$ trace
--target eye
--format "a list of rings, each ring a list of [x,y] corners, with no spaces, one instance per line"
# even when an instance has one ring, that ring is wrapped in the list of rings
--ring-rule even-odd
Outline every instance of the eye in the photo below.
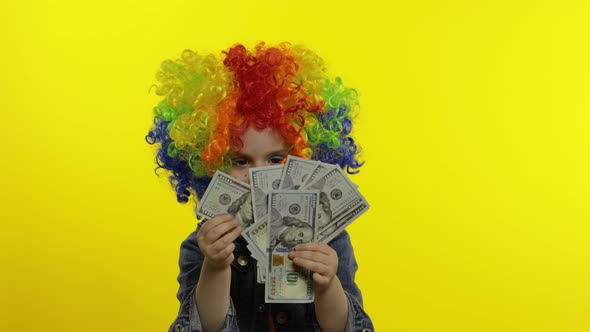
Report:
[[[279,164],[283,161],[284,157],[285,156],[277,155],[276,156],[272,156],[270,159],[270,163],[273,164]]]
[[[232,160],[232,165],[235,166],[246,166],[248,163],[249,162],[245,159],[236,159]]]

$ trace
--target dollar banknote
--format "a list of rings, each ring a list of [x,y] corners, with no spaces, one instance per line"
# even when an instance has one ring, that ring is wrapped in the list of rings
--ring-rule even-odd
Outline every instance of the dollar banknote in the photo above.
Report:
[[[282,175],[284,166],[282,165],[278,165],[276,166],[270,166],[251,168],[249,170],[249,175],[254,213],[255,222],[259,222],[264,221],[268,213],[268,192],[271,190],[275,190],[279,189],[280,183],[280,179]]]
[[[318,165],[307,178],[306,182],[300,187],[302,188],[318,179],[320,177],[326,174],[333,169],[338,167],[338,166],[331,164],[320,162],[318,162]]]
[[[268,253],[265,289],[265,301],[269,303],[311,303],[314,299],[313,282],[310,271],[296,267],[288,257],[288,253],[299,243],[310,242],[314,240],[317,219],[320,192],[316,190],[295,191],[291,190],[282,190],[280,191],[270,191],[269,196],[269,220],[267,225],[268,241]]]
[[[253,208],[254,212],[254,224],[244,231],[241,235],[250,243],[251,251],[257,260],[258,272],[258,282],[263,283],[265,279],[266,269],[266,248],[268,240],[267,236],[268,194],[270,190],[278,189],[283,169],[283,165],[270,166],[251,168],[249,170],[250,188],[251,186]]]
[[[208,187],[198,205],[197,210],[197,215],[199,218],[204,216],[208,218],[212,218],[219,214],[228,213],[233,214],[239,222],[242,229],[245,229],[254,223],[254,219],[250,186],[218,170],[214,175]]]
[[[351,223],[369,208],[369,204],[340,168],[334,168],[305,187],[304,189],[309,189],[320,190],[319,213],[319,217],[317,225],[315,241],[320,242],[328,242],[334,238],[343,231],[345,227]]]
[[[242,232],[242,236],[246,239],[249,244],[249,248],[253,256],[257,261],[257,266],[263,269],[259,273],[265,274],[266,261],[268,241],[267,230],[268,219],[261,222],[256,223],[244,231]],[[259,280],[264,280],[265,276],[261,274]]]
[[[307,181],[313,172],[318,166],[319,162],[312,160],[302,158],[289,155],[285,164],[282,176],[280,182],[280,189],[285,189],[296,190],[302,187]]]
[[[248,243],[248,249],[257,263],[257,281],[264,284],[269,278],[268,274],[274,269],[273,285],[267,285],[268,302],[309,302],[307,281],[305,273],[294,266],[287,256],[290,243],[306,241],[328,242],[337,236],[347,226],[370,207],[357,188],[337,165],[290,156],[285,165],[269,166],[249,169],[250,186],[222,172],[216,172],[195,211],[198,217],[212,218],[219,214],[228,213],[234,214],[243,230],[242,236]],[[269,210],[272,202],[270,198],[271,191],[275,193],[277,202],[285,200],[302,200],[302,204],[297,204],[285,212],[279,209]],[[298,221],[295,215],[311,209],[315,210],[316,215],[311,229]],[[279,225],[290,224],[291,232],[277,233],[277,220],[282,221]],[[317,196],[317,200],[309,200],[310,190]],[[273,258],[268,256],[270,251],[278,248]],[[275,230],[272,240],[268,235],[271,230]],[[269,223],[270,219],[275,220],[275,225]]]

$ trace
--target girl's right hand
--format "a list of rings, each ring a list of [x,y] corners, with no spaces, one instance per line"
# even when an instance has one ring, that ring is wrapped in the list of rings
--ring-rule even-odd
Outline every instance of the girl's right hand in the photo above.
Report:
[[[239,226],[239,221],[234,218],[231,214],[218,215],[204,223],[197,235],[197,241],[200,248],[205,257],[205,263],[216,269],[224,269],[228,267],[234,259],[233,251],[235,248],[233,241],[241,234],[241,229]]]

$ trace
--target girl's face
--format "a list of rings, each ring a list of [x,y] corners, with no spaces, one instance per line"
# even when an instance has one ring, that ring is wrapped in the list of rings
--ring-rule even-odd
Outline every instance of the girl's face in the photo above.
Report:
[[[232,166],[228,173],[232,176],[244,182],[249,183],[249,168],[280,164],[286,157],[287,153],[284,140],[277,132],[270,128],[259,131],[252,127],[249,127],[242,137],[243,147],[239,152],[231,154]]]

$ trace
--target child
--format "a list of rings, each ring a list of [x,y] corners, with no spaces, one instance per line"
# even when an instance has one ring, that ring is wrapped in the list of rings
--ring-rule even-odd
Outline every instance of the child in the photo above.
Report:
[[[354,175],[362,165],[357,159],[358,149],[351,135],[352,119],[358,111],[358,97],[354,90],[343,86],[340,79],[329,80],[322,59],[308,49],[283,43],[271,48],[260,42],[251,52],[239,44],[223,52],[223,60],[213,55],[200,55],[188,50],[182,53],[181,59],[164,61],[158,74],[157,94],[165,97],[155,108],[154,126],[145,138],[151,144],[161,144],[156,156],[157,168],[171,170],[170,181],[176,191],[178,202],[187,202],[191,194],[201,198],[215,170],[219,169],[242,181],[248,182],[248,168],[284,163],[288,154],[336,164]],[[178,315],[169,331],[373,331],[371,320],[363,310],[361,293],[354,281],[357,266],[348,234],[343,232],[327,244],[316,242],[300,243],[309,240],[304,231],[293,233],[289,239],[298,243],[289,255],[295,265],[313,272],[315,300],[310,304],[264,303],[264,285],[256,282],[256,264],[247,248],[237,219],[228,213],[200,223],[181,245],[178,281],[180,285],[177,297],[181,303]]]

